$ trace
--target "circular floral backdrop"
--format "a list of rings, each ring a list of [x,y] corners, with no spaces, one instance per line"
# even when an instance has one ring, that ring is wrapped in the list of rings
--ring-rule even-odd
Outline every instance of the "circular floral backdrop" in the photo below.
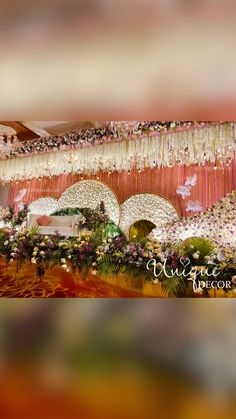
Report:
[[[75,207],[96,209],[100,204],[102,200],[105,205],[105,209],[107,214],[112,221],[117,225],[119,225],[120,219],[120,206],[116,196],[112,190],[108,186],[101,182],[97,181],[89,180],[84,180],[86,181],[81,181],[68,188],[61,196],[58,201],[59,207],[62,208]]]

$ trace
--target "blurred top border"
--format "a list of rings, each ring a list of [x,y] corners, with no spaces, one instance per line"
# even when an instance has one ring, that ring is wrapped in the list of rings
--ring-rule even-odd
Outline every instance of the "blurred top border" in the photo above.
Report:
[[[1,50],[0,83],[1,90],[0,117],[4,120],[153,120],[205,120],[212,121],[236,119],[236,61],[234,52],[236,35],[235,14],[236,5],[234,0],[123,0],[117,2],[109,0],[55,0],[36,2],[10,0],[2,2],[0,18],[0,42]]]

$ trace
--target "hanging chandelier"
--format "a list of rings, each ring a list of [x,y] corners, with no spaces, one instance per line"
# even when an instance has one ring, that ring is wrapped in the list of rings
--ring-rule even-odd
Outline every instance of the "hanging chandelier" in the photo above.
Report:
[[[133,135],[136,134],[139,126],[140,121],[109,121],[109,128],[113,131],[114,131],[117,137],[122,138],[128,138],[128,137]]]

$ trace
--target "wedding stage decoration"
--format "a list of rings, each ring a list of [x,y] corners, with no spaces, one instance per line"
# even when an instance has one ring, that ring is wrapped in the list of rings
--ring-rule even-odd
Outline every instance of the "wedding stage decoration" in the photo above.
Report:
[[[120,209],[117,198],[114,192],[106,185],[96,181],[80,181],[64,191],[60,197],[58,201],[58,205],[60,209],[71,207],[89,207],[94,210],[99,206],[101,202],[104,202],[106,209],[107,214],[114,223],[119,224],[120,220]]]
[[[28,206],[31,213],[39,215],[58,215],[63,213],[62,209],[66,208],[89,208],[93,210],[97,208],[101,201],[105,204],[107,214],[111,220],[121,228],[128,237],[129,231],[132,225],[142,219],[152,222],[155,226],[159,227],[173,220],[179,220],[179,215],[178,211],[172,203],[167,199],[156,194],[149,193],[133,195],[121,204],[116,195],[106,184],[96,180],[83,180],[66,189],[58,199],[46,197],[34,201]]]
[[[92,281],[116,284],[121,282],[124,289],[141,294],[149,290],[148,297],[157,290],[158,296],[183,297],[214,297],[216,292],[232,297],[236,296],[236,192],[236,161],[235,154],[236,148],[235,125],[232,121],[219,123],[179,121],[106,121],[104,127],[78,131],[58,136],[51,136],[23,142],[20,147],[14,147],[1,158],[0,179],[8,188],[8,208],[0,208],[0,254],[10,270],[16,269],[16,277],[26,266],[35,268],[35,281],[41,285],[52,269],[57,269],[58,275],[66,275],[76,282],[76,278],[80,277],[80,284]],[[68,228],[67,233],[55,225],[47,234],[38,228],[37,221],[41,216],[49,219],[64,218],[63,223],[73,218],[73,235]],[[4,280],[2,295],[9,295]]]
[[[9,188],[7,200],[7,205],[11,207],[16,206],[15,199],[22,189],[28,189],[24,197],[24,202],[28,203],[34,213],[44,214],[44,210],[49,214],[59,209],[58,200],[66,190],[77,183],[85,181],[94,181],[105,187],[108,187],[115,196],[121,211],[121,207],[127,199],[134,195],[150,193],[157,197],[161,196],[170,202],[176,209],[180,216],[185,216],[190,214],[187,210],[189,201],[196,202],[205,210],[213,205],[233,190],[236,189],[236,159],[233,159],[229,164],[223,166],[218,163],[208,163],[203,166],[196,165],[187,167],[175,165],[171,168],[163,167],[159,168],[145,169],[142,173],[135,168],[129,173],[124,171],[120,173],[114,171],[112,174],[100,172],[98,175],[88,177],[78,173],[60,175],[60,176],[37,178],[31,180],[17,181],[6,184]],[[177,186],[185,184],[187,177],[197,174],[197,181],[195,186],[191,187],[191,195],[185,199],[176,193]],[[82,207],[78,199],[76,206]],[[94,194],[92,201],[97,197]],[[87,202],[84,206],[89,206]],[[96,205],[100,202],[96,201]]]
[[[25,222],[29,212],[28,206],[27,205],[23,205],[23,208],[19,211],[16,213],[15,213],[13,208],[6,208],[6,209],[2,211],[2,220],[6,225],[10,224],[13,229],[17,227],[19,227]]]
[[[48,197],[44,197],[32,202],[29,206],[29,209],[32,214],[45,215],[49,215],[55,212],[59,209],[58,201],[54,198]]]
[[[67,209],[61,210],[60,214],[67,214],[73,212],[79,213],[78,225],[79,237],[66,238],[58,234],[48,236],[40,234],[36,226],[29,230],[24,227],[18,231],[13,229],[0,231],[0,255],[4,256],[8,263],[17,263],[17,270],[28,261],[36,268],[36,274],[38,278],[43,278],[47,270],[59,264],[64,271],[79,272],[85,280],[88,274],[97,275],[101,278],[123,275],[126,279],[132,277],[136,280],[147,281],[160,285],[164,293],[173,297],[200,295],[208,296],[209,291],[205,286],[211,287],[211,283],[216,281],[214,274],[220,275],[219,287],[226,292],[233,292],[236,286],[236,248],[218,247],[208,239],[197,237],[189,239],[179,246],[166,242],[161,243],[156,240],[145,239],[141,242],[128,240],[118,227],[111,232],[110,226],[111,222],[105,211],[104,202],[95,212],[90,209]],[[27,215],[27,207],[17,214],[21,221],[17,224],[22,225]],[[11,220],[15,223],[15,217],[11,215],[7,220],[8,224]],[[195,284],[199,275],[198,285]],[[195,287],[191,286],[194,281]]]

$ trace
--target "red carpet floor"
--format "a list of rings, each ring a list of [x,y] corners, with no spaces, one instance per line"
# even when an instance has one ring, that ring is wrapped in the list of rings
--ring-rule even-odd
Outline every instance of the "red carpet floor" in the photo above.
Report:
[[[33,297],[38,298],[53,298],[76,297],[120,298],[141,297],[145,296],[140,292],[127,289],[108,283],[95,276],[90,275],[85,279],[79,278],[78,274],[74,276],[72,273],[68,273],[64,271],[59,267],[52,268],[48,271],[43,279],[37,279],[35,275],[35,269],[33,265],[29,263],[24,264],[17,274],[16,271],[16,264],[11,264],[7,266],[4,258],[0,258],[0,297],[21,298],[29,298]]]

